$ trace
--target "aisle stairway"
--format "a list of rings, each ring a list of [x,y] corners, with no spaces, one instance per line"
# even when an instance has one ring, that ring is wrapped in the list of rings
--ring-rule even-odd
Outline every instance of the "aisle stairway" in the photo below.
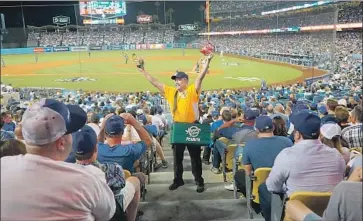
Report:
[[[151,182],[147,187],[146,201],[141,203],[141,209],[144,213],[141,219],[143,221],[204,221],[213,220],[226,221],[249,220],[246,205],[246,200],[243,198],[237,200],[233,198],[233,192],[224,189],[223,178],[221,174],[216,175],[210,171],[210,165],[203,165],[203,177],[205,181],[206,190],[202,193],[197,193],[191,169],[190,158],[187,149],[184,154],[184,176],[185,185],[174,191],[169,191],[168,186],[172,183],[173,177],[173,156],[170,144],[168,144],[168,138],[165,138],[165,144],[163,148],[166,158],[170,164],[168,169],[160,169],[156,172],[151,174]],[[263,220],[260,215],[255,215],[255,220],[259,221]]]

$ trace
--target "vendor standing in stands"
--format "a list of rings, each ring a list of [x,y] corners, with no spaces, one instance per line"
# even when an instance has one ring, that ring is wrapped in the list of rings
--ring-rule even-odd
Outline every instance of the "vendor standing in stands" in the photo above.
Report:
[[[175,87],[167,86],[161,83],[155,78],[152,76],[145,70],[143,65],[138,65],[139,70],[147,79],[150,83],[160,91],[160,93],[164,95],[170,105],[170,108],[173,115],[173,121],[181,123],[194,123],[198,121],[199,115],[198,105],[202,82],[209,69],[209,64],[213,56],[207,56],[201,71],[198,75],[194,84],[189,85],[189,78],[187,74],[178,70],[171,78],[175,83]],[[174,190],[184,185],[183,176],[183,160],[185,148],[186,146],[190,155],[193,175],[197,185],[197,192],[199,193],[204,191],[204,181],[202,177],[201,148],[200,146],[187,145],[183,144],[174,144],[172,148],[173,149],[174,163],[174,178],[173,183],[169,186],[169,190]]]

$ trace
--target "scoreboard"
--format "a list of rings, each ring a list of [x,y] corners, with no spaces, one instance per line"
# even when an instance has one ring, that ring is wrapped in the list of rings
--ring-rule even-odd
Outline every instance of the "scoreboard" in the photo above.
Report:
[[[126,4],[124,0],[115,0],[111,1],[80,1],[80,15],[85,17],[94,18],[100,18],[105,19],[112,18],[121,17],[126,15]]]

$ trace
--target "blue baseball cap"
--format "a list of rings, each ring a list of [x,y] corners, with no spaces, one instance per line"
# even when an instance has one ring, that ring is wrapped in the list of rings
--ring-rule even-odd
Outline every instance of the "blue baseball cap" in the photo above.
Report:
[[[123,118],[122,118],[118,115],[113,115],[106,121],[105,128],[105,133],[108,135],[117,135],[121,133],[123,133],[124,129],[124,122]]]
[[[82,156],[93,153],[95,149],[97,142],[97,136],[95,132],[90,126],[86,125],[85,126],[75,133],[74,132],[73,141],[73,147],[76,151],[76,156]]]
[[[316,112],[318,105],[316,103],[312,103],[311,102],[310,107],[311,110],[315,110]]]
[[[85,125],[87,121],[87,114],[80,106],[76,105],[66,105],[63,103],[53,99],[42,99],[35,103],[26,110],[23,116],[22,121],[22,133],[25,140],[28,144],[37,145],[42,145],[51,143],[55,141],[64,135],[73,133],[77,131]]]
[[[248,109],[244,114],[244,119],[247,120],[254,120],[259,116],[259,112],[258,110]]]
[[[180,78],[184,78],[188,79],[188,75],[184,72],[178,72],[174,74],[171,78],[173,80],[178,79],[176,78],[182,79]]]
[[[212,111],[211,113],[212,117],[216,117],[219,116],[219,112],[217,111]]]
[[[147,121],[147,119],[145,115],[143,114],[137,116],[137,120],[143,124],[144,125],[146,125]]]
[[[328,113],[325,105],[322,105],[318,107],[318,112],[323,115],[327,115]]]
[[[306,136],[311,137],[315,136],[319,134],[321,123],[321,119],[315,114],[307,110],[303,110],[301,111],[296,113],[292,113],[289,118],[290,122],[294,125],[294,129],[298,131],[302,134]]]
[[[262,131],[270,129],[274,128],[273,127],[273,123],[272,119],[268,116],[261,116],[257,117],[255,122],[255,126],[258,130]]]
[[[294,106],[296,107],[293,108],[293,112],[299,112],[305,110],[309,110],[309,106],[308,105],[303,103],[300,103]]]

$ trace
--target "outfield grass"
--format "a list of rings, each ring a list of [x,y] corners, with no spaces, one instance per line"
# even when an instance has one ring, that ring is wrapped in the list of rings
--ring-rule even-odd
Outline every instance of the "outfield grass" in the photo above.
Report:
[[[185,56],[182,56],[182,50],[175,49],[171,50],[156,50],[126,51],[130,58],[128,66],[124,64],[124,59],[121,55],[121,51],[93,51],[90,59],[87,52],[72,52],[46,53],[39,55],[39,62],[35,64],[34,55],[12,55],[4,56],[6,67],[1,69],[1,81],[5,83],[10,83],[14,86],[19,87],[50,87],[91,90],[128,92],[126,91],[144,91],[148,90],[155,91],[149,82],[136,70],[135,65],[131,60],[131,54],[135,53],[145,59],[147,71],[164,83],[173,85],[170,77],[176,70],[180,70],[190,72],[200,55],[199,51],[190,49],[185,50]],[[260,85],[260,81],[245,81],[234,79],[239,77],[256,78],[262,78],[266,80],[268,84],[271,84],[294,79],[300,76],[302,72],[293,68],[238,58],[226,57],[222,58],[216,55],[210,66],[210,73],[205,79],[203,89],[252,87]],[[86,77],[96,78],[96,82],[55,82],[56,79],[72,78],[81,76]],[[226,66],[222,62],[238,62],[240,66]],[[190,79],[194,81],[196,73],[189,73]]]

